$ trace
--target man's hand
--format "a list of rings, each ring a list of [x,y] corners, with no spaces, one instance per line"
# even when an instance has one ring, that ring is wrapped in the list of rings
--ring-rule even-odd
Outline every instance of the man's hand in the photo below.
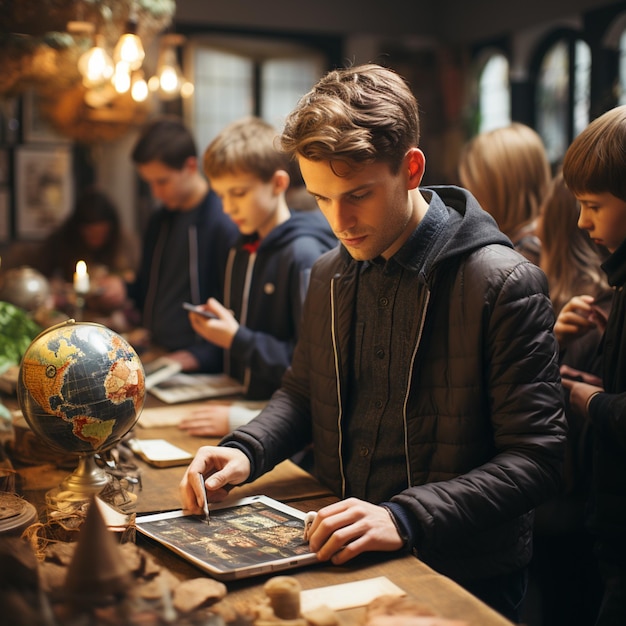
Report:
[[[343,564],[363,552],[372,551],[393,551],[401,549],[404,544],[387,509],[355,498],[349,498],[320,509],[309,531],[309,543],[311,549],[321,561],[331,560],[335,564]]]
[[[193,514],[203,514],[203,495],[199,490],[199,485],[195,477],[199,472],[204,476],[207,493],[207,497],[210,502],[219,502],[227,496],[230,487],[243,483],[249,477],[251,469],[249,460],[243,452],[234,448],[226,447],[204,446],[199,449],[187,469],[181,481],[179,488],[181,501],[183,509]]]
[[[193,436],[216,437],[220,437],[228,433],[230,429],[229,414],[230,406],[225,404],[214,404],[208,403],[186,414],[179,423],[178,427]]]
[[[226,308],[214,298],[210,298],[202,308],[214,314],[215,318],[208,319],[200,314],[193,312],[189,312],[189,319],[194,331],[208,341],[224,349],[230,349],[235,335],[239,328],[239,324],[230,310]]]

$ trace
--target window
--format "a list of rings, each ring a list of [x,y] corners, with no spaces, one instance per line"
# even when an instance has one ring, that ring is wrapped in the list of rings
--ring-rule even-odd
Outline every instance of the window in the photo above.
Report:
[[[502,54],[494,53],[485,64],[479,78],[479,127],[478,132],[482,132],[508,125],[511,120],[509,65],[507,58]]]
[[[541,59],[538,74],[535,103],[536,109],[536,128],[543,140],[551,163],[556,164],[561,160],[573,138],[588,125],[590,112],[590,95],[591,53],[588,45],[583,40],[572,37],[562,37],[549,47]]]
[[[195,86],[194,94],[186,110],[186,116],[195,132],[200,152],[204,149],[221,129],[230,122],[248,115],[258,115],[280,130],[287,114],[293,109],[299,98],[311,88],[326,69],[326,61],[322,54],[303,47],[281,43],[237,38],[227,41],[223,37],[210,40],[192,40],[190,47],[191,73]]]
[[[622,33],[619,40],[619,99],[618,101],[619,105],[626,104],[626,28]]]

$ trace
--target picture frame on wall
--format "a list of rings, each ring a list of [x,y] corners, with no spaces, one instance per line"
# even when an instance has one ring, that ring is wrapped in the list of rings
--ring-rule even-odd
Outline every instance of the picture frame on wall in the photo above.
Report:
[[[69,140],[55,130],[40,114],[39,101],[39,97],[34,89],[30,89],[23,94],[22,101],[22,114],[23,136],[25,142],[32,143],[60,143],[69,142]]]
[[[43,145],[39,146],[21,145],[16,149],[15,160],[15,179],[16,203],[15,207],[16,235],[18,239],[38,240],[44,238],[71,213],[73,202],[73,175],[71,146],[67,145]]]
[[[9,241],[10,237],[10,193],[8,188],[4,187],[0,187],[0,243],[5,243]]]
[[[9,153],[8,149],[4,148],[0,148],[0,185],[5,185],[9,183]]]

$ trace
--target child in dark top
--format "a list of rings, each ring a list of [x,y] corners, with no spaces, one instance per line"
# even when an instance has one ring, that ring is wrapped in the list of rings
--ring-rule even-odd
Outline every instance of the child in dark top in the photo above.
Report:
[[[592,424],[593,432],[593,451],[592,482],[587,523],[596,539],[595,551],[604,580],[604,595],[595,626],[616,626],[626,624],[626,289],[626,176],[626,106],[620,106],[607,112],[595,120],[573,141],[564,158],[563,173],[565,181],[580,203],[579,227],[587,232],[593,241],[607,248],[611,254],[602,266],[614,291],[613,300],[601,346],[602,378],[601,386],[584,372],[572,372],[583,379],[563,377],[563,385],[569,392],[571,406]],[[589,303],[580,313],[589,317],[596,314]]]
[[[228,125],[211,143],[204,154],[204,169],[212,188],[222,200],[223,209],[239,228],[240,238],[230,251],[225,272],[223,304],[211,298],[204,307],[218,317],[209,320],[196,313],[189,313],[193,329],[205,339],[225,349],[224,371],[244,384],[246,399],[267,400],[280,384],[283,373],[289,365],[298,334],[301,309],[308,284],[310,268],[320,255],[335,245],[337,241],[319,210],[291,212],[285,200],[285,193],[289,186],[288,158],[276,148],[276,129],[259,118],[246,118]],[[180,427],[195,435],[219,436],[248,421],[256,412],[241,411],[232,406],[208,404],[182,420]]]

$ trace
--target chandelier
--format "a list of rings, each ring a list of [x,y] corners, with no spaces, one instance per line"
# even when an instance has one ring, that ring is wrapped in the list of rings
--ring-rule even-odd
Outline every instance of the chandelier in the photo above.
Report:
[[[93,141],[110,137],[116,124],[122,134],[124,124],[141,122],[138,116],[145,116],[155,100],[185,97],[193,92],[193,85],[184,78],[176,57],[176,50],[184,40],[170,31],[176,7],[175,0],[21,0],[10,3],[0,14],[0,62],[4,70],[0,74],[0,100],[12,98],[33,90],[37,93],[41,115],[61,133],[79,140]],[[112,128],[105,138],[97,135],[107,123]],[[147,83],[154,85],[157,75],[160,81],[152,92]],[[155,46],[160,51],[156,60]]]

